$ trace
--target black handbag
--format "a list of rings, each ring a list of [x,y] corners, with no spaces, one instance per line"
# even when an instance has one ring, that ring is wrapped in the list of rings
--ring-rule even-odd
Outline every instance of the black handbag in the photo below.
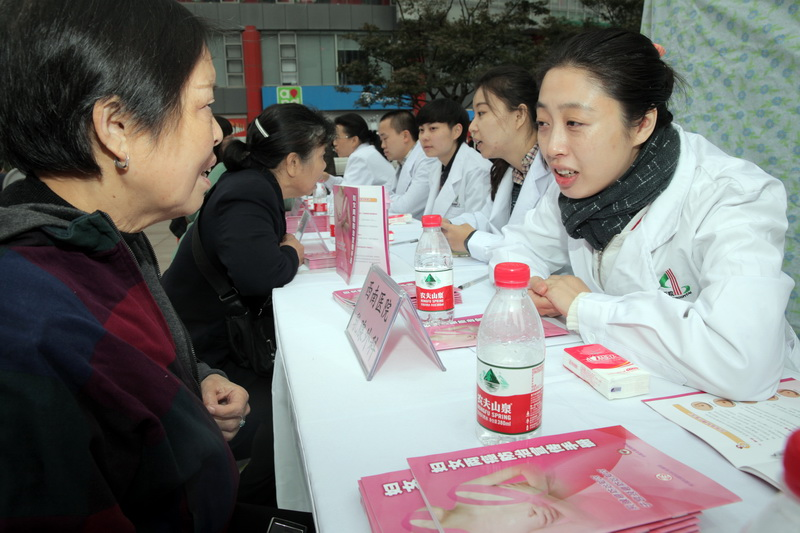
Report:
[[[271,377],[276,349],[274,323],[271,307],[271,296],[255,313],[243,303],[236,288],[231,283],[227,276],[221,273],[212,265],[202,245],[199,230],[199,215],[193,225],[192,234],[192,252],[198,268],[217,293],[224,307],[230,349],[229,356],[232,361],[242,367],[251,369],[257,374],[264,377]]]

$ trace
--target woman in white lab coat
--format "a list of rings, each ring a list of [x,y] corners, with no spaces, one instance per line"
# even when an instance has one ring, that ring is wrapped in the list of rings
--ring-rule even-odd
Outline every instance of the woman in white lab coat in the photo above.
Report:
[[[490,69],[476,83],[476,91],[473,100],[474,118],[469,128],[476,148],[484,158],[493,160],[491,172],[491,195],[481,211],[464,213],[441,224],[452,250],[469,252],[471,256],[481,261],[488,262],[491,248],[502,242],[501,229],[507,224],[521,224],[528,210],[534,208],[553,180],[538,153],[536,119],[537,85],[532,75],[521,66],[504,66]]]
[[[419,128],[419,141],[427,156],[438,158],[440,163],[432,166],[429,176],[430,188],[424,214],[437,214],[449,219],[467,212],[480,211],[488,200],[490,189],[489,171],[491,164],[474,149],[465,143],[469,121],[467,113],[461,105],[449,99],[439,98],[428,103],[418,112],[417,121]]]
[[[520,259],[532,266],[530,293],[541,315],[565,315],[569,329],[578,332],[586,343],[599,343],[667,379],[735,400],[763,400],[774,394],[785,365],[796,370],[800,359],[797,337],[783,316],[794,282],[781,271],[787,225],[785,191],[782,183],[749,162],[730,157],[699,135],[689,133],[674,125],[667,106],[674,84],[674,73],[662,60],[650,40],[637,33],[619,30],[600,30],[582,33],[569,41],[545,63],[537,108],[540,147],[556,182],[522,225],[504,228],[504,245],[493,252],[491,263]],[[571,268],[574,275],[550,276],[565,265]]]
[[[336,136],[333,142],[334,149],[339,157],[348,157],[347,163],[342,177],[332,176],[325,183],[330,186],[335,184],[352,185],[380,185],[386,187],[387,195],[393,191],[395,186],[395,169],[376,147],[380,147],[380,140],[376,132],[369,129],[365,120],[356,113],[348,113],[335,118]]]

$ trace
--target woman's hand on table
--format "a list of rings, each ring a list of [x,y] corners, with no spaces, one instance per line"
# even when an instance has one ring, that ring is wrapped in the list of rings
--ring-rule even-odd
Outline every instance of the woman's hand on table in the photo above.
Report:
[[[225,377],[219,374],[210,374],[201,383],[202,401],[213,417],[220,429],[225,439],[229,441],[237,434],[250,410],[248,402],[250,396],[244,388],[230,381]]]
[[[578,277],[570,275],[554,275],[545,279],[535,276],[530,279],[528,292],[541,315],[551,317],[562,315],[566,316],[573,301],[581,292],[591,292],[587,285]]]
[[[289,246],[295,249],[297,253],[299,261],[299,265],[302,265],[304,260],[304,247],[296,237],[292,234],[285,234],[281,242],[281,246]]]
[[[447,219],[443,219],[441,226],[443,233],[447,239],[450,246],[453,251],[462,252],[467,252],[465,245],[465,241],[470,234],[475,231],[475,228],[466,223],[459,225],[453,225]]]

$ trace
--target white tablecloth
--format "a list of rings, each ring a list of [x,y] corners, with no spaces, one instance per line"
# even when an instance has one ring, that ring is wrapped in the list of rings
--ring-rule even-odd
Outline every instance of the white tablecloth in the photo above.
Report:
[[[421,354],[402,325],[390,336],[389,357],[369,383],[344,333],[350,314],[332,299],[332,291],[362,285],[365,276],[354,278],[348,287],[333,269],[314,271],[302,270],[291,284],[273,293],[279,349],[274,376],[273,393],[279,507],[313,511],[320,533],[369,533],[370,527],[360,501],[357,481],[360,477],[407,468],[405,458],[479,446],[475,433],[475,348],[439,352],[447,371],[443,372]],[[744,501],[704,512],[701,519],[702,531],[738,531],[777,491],[759,479],[736,469],[711,447],[646,406],[641,399],[693,391],[658,378],[652,378],[650,395],[609,401],[560,364],[564,346],[582,343],[577,335],[547,339],[542,435],[549,435],[620,424],[644,440],[717,481],[741,497]],[[456,317],[482,313],[494,290],[487,280],[463,291],[463,303],[456,307]],[[413,280],[413,243],[391,246],[392,277],[399,282]],[[455,258],[454,274],[456,286],[487,272],[487,266],[468,258]],[[398,241],[419,236],[419,224],[394,228]]]

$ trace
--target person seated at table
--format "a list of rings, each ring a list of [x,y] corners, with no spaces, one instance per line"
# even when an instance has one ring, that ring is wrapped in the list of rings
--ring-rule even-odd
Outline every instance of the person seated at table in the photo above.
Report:
[[[348,158],[342,177],[330,175],[325,176],[325,184],[330,190],[335,184],[348,185],[380,185],[386,187],[388,195],[395,190],[395,172],[394,168],[379,151],[381,143],[377,133],[369,129],[365,120],[359,115],[355,113],[347,113],[334,118],[336,134],[332,144],[338,156]]]
[[[379,123],[378,134],[381,140],[381,146],[387,159],[398,163],[396,186],[392,194],[389,209],[389,214],[409,214],[413,217],[419,219],[424,209],[429,190],[428,176],[431,166],[438,162],[436,158],[426,156],[418,140],[419,131],[414,115],[408,110],[393,110],[383,115]]]
[[[193,255],[193,242],[197,237],[211,263],[227,275],[231,283],[252,313],[272,315],[272,290],[291,282],[304,259],[304,246],[291,234],[287,234],[283,198],[310,195],[325,167],[324,151],[334,134],[333,125],[320,113],[299,104],[278,104],[267,107],[248,127],[246,141],[232,140],[223,152],[223,161],[228,170],[208,193],[197,219],[199,233],[191,232],[182,240],[171,265],[163,277],[164,288],[188,329],[199,357],[213,367],[222,369],[249,392],[252,411],[244,431],[230,443],[236,458],[251,458],[242,473],[238,501],[271,506],[276,505],[273,454],[271,371],[259,375],[251,368],[237,365],[231,354],[224,307],[213,287],[198,268]]]
[[[493,252],[491,264],[512,260],[526,261],[535,273],[530,282],[530,293],[541,315],[564,315],[569,329],[580,334],[585,343],[598,343],[670,380],[735,400],[764,400],[775,392],[785,364],[797,369],[800,356],[796,335],[783,316],[794,283],[781,270],[787,225],[785,188],[753,163],[729,156],[701,136],[685,131],[674,123],[667,105],[677,77],[647,37],[631,31],[607,29],[581,33],[559,48],[544,64],[537,108],[539,145],[557,186],[550,188],[537,208],[526,215],[524,224],[504,227],[504,245]],[[549,275],[564,266],[570,266],[574,275]]]
[[[485,159],[474,149],[466,144],[469,122],[467,112],[462,106],[451,100],[442,98],[431,101],[420,110],[417,117],[419,128],[419,141],[426,155],[438,159],[439,163],[432,167],[429,173],[428,197],[423,214],[437,214],[447,219],[453,218],[461,214],[480,211],[489,199],[491,189],[489,173],[491,163]]]
[[[535,207],[552,181],[538,149],[536,123],[537,85],[532,75],[520,66],[503,66],[491,69],[478,79],[473,100],[474,117],[469,130],[476,148],[484,158],[492,160],[491,175],[491,195],[481,211],[464,213],[450,220],[443,221],[442,229],[453,251],[467,252],[475,259],[488,262],[491,247],[502,242],[501,229],[507,224],[521,224],[528,210]]]
[[[0,88],[0,123],[16,125],[0,137],[0,154],[27,176],[0,193],[0,290],[2,297],[0,396],[3,406],[0,465],[4,480],[0,498],[0,529],[7,531],[225,531],[233,512],[239,476],[226,440],[235,437],[248,412],[248,392],[194,357],[189,338],[160,285],[157,260],[143,228],[197,210],[208,187],[207,172],[214,164],[213,148],[222,138],[209,107],[214,99],[215,70],[205,40],[208,31],[200,21],[174,0],[0,0]]]

